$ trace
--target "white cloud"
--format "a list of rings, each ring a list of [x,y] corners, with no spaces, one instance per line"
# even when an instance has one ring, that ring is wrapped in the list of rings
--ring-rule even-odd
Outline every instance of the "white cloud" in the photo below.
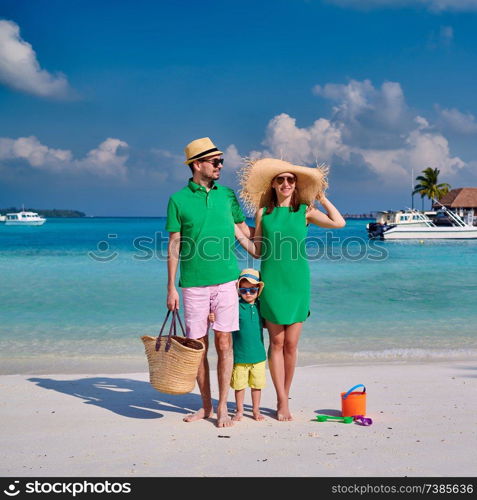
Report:
[[[347,7],[359,9],[388,8],[417,7],[426,8],[432,12],[453,11],[477,11],[477,0],[327,0],[328,3],[334,4],[343,7]]]
[[[158,148],[151,148],[145,155],[141,162],[136,161],[134,171],[136,176],[141,176],[148,179],[152,182],[162,183],[170,180],[174,181],[185,180],[184,168],[189,173],[189,169],[183,163],[185,159],[183,155],[176,154],[164,149]],[[148,153],[152,153],[150,158]]]
[[[177,154],[172,153],[169,151],[164,149],[158,148],[152,148],[151,151],[154,155],[161,159],[166,159],[171,161],[177,164],[182,165],[185,159],[183,155],[181,156]]]
[[[391,150],[376,150],[370,149],[368,150],[358,150],[357,153],[359,153],[374,173],[378,175],[377,179],[379,179],[385,183],[399,183],[399,179],[409,179],[409,174],[404,166],[406,156],[405,151],[401,149]]]
[[[365,116],[372,117],[371,121],[391,127],[400,122],[407,111],[402,90],[400,84],[396,82],[384,82],[379,90],[372,85],[370,80],[359,81],[351,80],[347,85],[343,84],[327,84],[324,86],[316,85],[313,89],[313,93],[337,103],[333,108],[333,119],[348,123],[348,126],[352,123],[363,119]]]
[[[338,105],[333,108],[335,116],[346,121],[352,121],[360,114],[371,107],[369,102],[372,98],[373,94],[375,94],[375,90],[370,81],[366,80],[362,82],[352,80],[348,85],[338,84],[327,84],[324,86],[316,85],[313,89],[314,94],[339,103]]]
[[[236,170],[241,167],[243,162],[241,157],[238,151],[236,146],[233,144],[228,146],[224,152],[224,163],[228,169]]]
[[[410,166],[418,170],[422,170],[427,167],[438,168],[443,176],[447,175],[452,176],[465,166],[465,162],[456,156],[451,156],[448,140],[442,135],[438,133],[426,132],[418,128],[410,133],[406,139],[406,151]]]
[[[128,147],[127,143],[118,139],[112,138],[108,138],[99,145],[98,148],[91,150],[84,159],[74,161],[75,166],[81,170],[87,170],[99,176],[108,176],[120,178],[125,178],[127,173],[127,169],[125,164],[129,156],[117,154],[120,150]]]
[[[44,145],[34,136],[24,137],[16,139],[4,138],[0,138],[0,160],[11,160],[15,159],[24,160],[31,166],[38,169],[57,171],[62,169],[64,165],[71,161],[72,155],[70,151],[50,148]]]
[[[265,150],[261,152],[252,152],[249,156],[253,157],[260,156],[268,156],[280,158],[300,164],[315,164],[330,160],[334,155],[341,156],[346,156],[347,152],[342,143],[341,131],[339,127],[332,124],[329,120],[321,118],[317,120],[308,128],[300,128],[295,125],[297,120],[284,113],[273,118],[268,125],[264,142]]]
[[[469,113],[463,113],[456,108],[444,109],[437,107],[437,111],[439,116],[439,122],[440,126],[461,134],[473,134],[477,133],[477,123],[475,119],[475,116]]]
[[[404,184],[409,182],[409,176],[412,171],[417,173],[428,167],[438,168],[443,176],[452,177],[467,165],[459,157],[451,155],[447,139],[439,133],[426,132],[419,126],[410,132],[405,139],[402,147],[394,150],[375,150],[357,149],[355,153],[359,153],[384,182],[389,183]]]
[[[71,151],[51,148],[44,145],[34,136],[15,139],[7,138],[0,138],[0,162],[5,165],[11,160],[24,162],[35,169],[59,173],[89,173],[101,177],[115,178],[121,180],[127,178],[127,170],[126,163],[128,159],[128,154],[121,154],[122,150],[128,147],[127,143],[118,139],[109,138],[104,141],[96,148],[88,152],[84,158],[74,159]]]
[[[347,85],[330,83],[323,86],[315,86],[313,90],[315,94],[333,102],[331,118],[318,118],[310,127],[298,128],[295,118],[283,113],[272,118],[267,127],[263,143],[264,149],[260,151],[252,151],[248,156],[270,156],[284,159],[300,164],[311,165],[325,161],[333,169],[333,165],[339,165],[343,172],[359,169],[361,177],[367,172],[375,177],[378,182],[403,186],[409,184],[411,171],[419,172],[427,167],[438,168],[444,176],[453,177],[467,165],[462,159],[451,153],[448,140],[428,119],[412,111],[407,104],[401,86],[398,82],[386,82],[376,89],[370,80],[352,81]],[[452,114],[469,127],[473,122],[473,117]]]
[[[397,82],[385,82],[376,88],[370,80],[352,81],[347,84],[329,84],[314,87],[314,94],[331,101],[333,108],[329,117],[319,117],[308,126],[298,126],[295,118],[285,113],[278,114],[270,120],[265,131],[261,149],[242,154],[233,143],[224,150],[225,165],[222,181],[227,185],[234,185],[237,169],[241,166],[244,155],[253,158],[267,156],[282,158],[298,164],[309,165],[325,162],[342,175],[359,180],[373,178],[377,183],[408,186],[412,169],[416,174],[427,167],[439,168],[451,183],[458,173],[468,171],[471,162],[467,163],[453,152],[440,124],[467,133],[477,133],[477,125],[473,115],[462,113],[455,109],[438,109],[438,119],[435,123],[411,109],[407,104],[401,85]],[[35,137],[25,137],[17,139],[0,138],[0,164],[13,168],[19,161],[33,168],[65,174],[82,173],[105,178],[135,182],[139,179],[147,179],[153,182],[183,182],[190,172],[183,163],[183,156],[161,149],[133,152],[134,177],[128,177],[129,144],[116,138],[108,138],[81,158],[75,158],[71,151],[51,148],[43,144]]]
[[[430,125],[427,119],[423,117],[418,115],[419,116],[416,116],[414,120],[417,125],[419,130],[422,130],[430,128]]]
[[[62,99],[72,97],[73,93],[65,76],[61,74],[52,75],[47,71],[41,68],[32,46],[21,38],[19,27],[15,22],[4,20],[0,20],[0,81],[6,85],[17,90],[43,97],[48,97]]]

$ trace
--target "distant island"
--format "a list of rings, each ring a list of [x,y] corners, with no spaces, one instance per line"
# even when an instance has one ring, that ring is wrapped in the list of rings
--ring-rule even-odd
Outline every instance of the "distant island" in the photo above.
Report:
[[[44,209],[28,208],[24,208],[25,212],[26,211],[35,212],[42,216],[46,218],[77,218],[86,216],[86,214],[80,211],[75,210],[63,209]],[[24,209],[20,209],[15,207],[8,208],[0,208],[0,215],[5,215],[8,213],[14,213],[19,212]]]
[[[24,208],[25,211],[37,212],[41,216],[47,218],[79,218],[86,217],[85,213],[77,210],[63,209],[48,209]],[[344,219],[376,219],[376,212],[370,212],[372,213],[351,214],[347,213],[343,214]],[[8,213],[15,213],[23,210],[23,208],[10,207],[8,208],[0,208],[0,216],[4,216]],[[158,216],[119,216],[125,218],[136,218],[149,217],[154,218]],[[96,218],[102,218],[117,217],[118,216],[96,216]],[[166,218],[164,216],[160,218]],[[254,218],[250,217],[248,218],[252,219]]]
[[[342,215],[344,219],[373,219],[376,217],[376,213],[374,213],[351,214],[346,213]]]

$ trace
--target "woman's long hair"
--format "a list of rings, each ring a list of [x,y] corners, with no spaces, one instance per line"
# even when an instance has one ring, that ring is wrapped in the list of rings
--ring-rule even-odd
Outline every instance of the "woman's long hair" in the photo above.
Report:
[[[270,203],[267,206],[265,213],[265,215],[272,213],[273,209],[278,206],[278,198],[275,190],[272,186],[271,191]],[[297,192],[296,181],[295,183],[295,188],[293,192],[291,198],[290,207],[290,212],[298,212],[300,204],[299,203]]]

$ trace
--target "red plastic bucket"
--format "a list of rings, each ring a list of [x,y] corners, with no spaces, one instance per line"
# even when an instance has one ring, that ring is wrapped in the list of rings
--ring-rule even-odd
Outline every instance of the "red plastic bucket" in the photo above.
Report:
[[[347,417],[360,415],[365,416],[366,414],[366,387],[362,384],[358,384],[350,389],[349,391],[341,393],[342,413],[342,417]],[[363,392],[352,392],[359,387],[363,387]]]

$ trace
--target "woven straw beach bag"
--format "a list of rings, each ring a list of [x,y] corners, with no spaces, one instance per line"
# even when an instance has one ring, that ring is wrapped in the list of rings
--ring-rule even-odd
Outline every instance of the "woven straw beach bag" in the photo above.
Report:
[[[168,336],[162,336],[163,331],[171,312],[169,309],[159,334],[157,337],[147,336],[142,336],[141,339],[144,345],[149,367],[150,383],[159,392],[176,395],[189,393],[194,389],[199,366],[205,349],[204,344],[197,340],[186,338],[181,319],[177,310],[172,311],[172,319]],[[176,319],[179,323],[184,337],[176,335]]]

